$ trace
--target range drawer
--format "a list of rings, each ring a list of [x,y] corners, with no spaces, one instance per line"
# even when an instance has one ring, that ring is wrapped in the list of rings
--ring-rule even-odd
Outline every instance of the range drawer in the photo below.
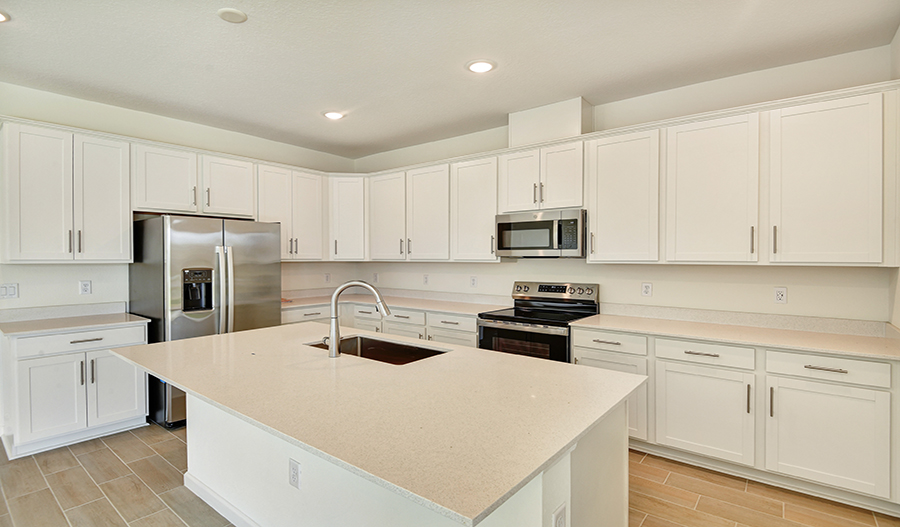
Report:
[[[410,310],[399,308],[397,309],[391,308],[391,314],[389,317],[385,317],[385,321],[389,320],[392,322],[409,324],[413,324],[421,326],[425,326],[425,312],[422,311]]]
[[[834,381],[877,387],[888,389],[891,387],[891,367],[889,363],[876,362],[847,358],[842,358],[767,350],[766,357],[766,372],[772,373]]]
[[[656,357],[661,358],[744,369],[755,369],[755,352],[754,348],[749,348],[702,342],[662,339],[656,338]]]
[[[14,338],[15,353],[17,358],[35,357],[97,349],[112,348],[146,343],[146,325],[64,333],[29,337]]]
[[[326,318],[326,319],[330,317],[329,311],[330,307],[327,305],[319,305],[315,306],[307,306],[302,308],[288,309],[282,311],[282,324],[293,323]]]
[[[477,330],[476,325],[476,318],[473,316],[468,316],[429,312],[426,316],[427,324],[430,327],[450,329],[475,332]]]
[[[573,328],[572,332],[573,336],[573,345],[592,349],[628,353],[638,355],[647,355],[647,337],[639,335],[611,332],[590,330],[579,328]]]

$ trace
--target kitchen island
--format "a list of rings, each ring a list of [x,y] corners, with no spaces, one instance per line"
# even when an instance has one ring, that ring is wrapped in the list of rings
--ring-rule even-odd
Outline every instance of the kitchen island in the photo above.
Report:
[[[550,525],[552,515],[566,515],[565,525],[627,525],[627,439],[625,399],[645,381],[644,377],[446,344],[430,346],[447,352],[401,366],[349,355],[329,360],[326,351],[303,344],[321,340],[328,328],[320,324],[304,323],[115,350],[119,356],[188,392],[188,468],[185,484],[238,526],[351,525],[431,526],[480,525],[484,527]],[[290,459],[299,463],[298,489],[290,484]],[[421,341],[391,336],[388,340],[423,345]],[[345,328],[344,336],[367,332]]]

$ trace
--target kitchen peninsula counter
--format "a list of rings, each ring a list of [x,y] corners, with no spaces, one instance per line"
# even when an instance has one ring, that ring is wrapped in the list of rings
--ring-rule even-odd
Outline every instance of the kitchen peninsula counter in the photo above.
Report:
[[[444,521],[471,526],[479,523],[547,471],[572,452],[590,451],[590,445],[578,446],[608,416],[624,411],[623,400],[645,381],[645,377],[447,344],[428,346],[448,351],[401,367],[350,355],[329,360],[327,351],[302,344],[321,340],[327,330],[322,324],[305,323],[114,350],[117,354],[182,389],[204,406],[211,406],[341,469],[404,498],[410,506],[438,516],[432,526]],[[627,486],[627,434],[623,423],[611,435],[622,438],[621,451],[609,452],[611,458],[623,457],[622,486]],[[189,475],[193,470],[190,448],[201,425],[192,420],[189,398]],[[287,488],[287,463],[277,469],[278,489]],[[572,495],[578,494],[573,453]],[[392,336],[387,339],[422,345],[421,341]],[[343,336],[368,332],[346,328]]]

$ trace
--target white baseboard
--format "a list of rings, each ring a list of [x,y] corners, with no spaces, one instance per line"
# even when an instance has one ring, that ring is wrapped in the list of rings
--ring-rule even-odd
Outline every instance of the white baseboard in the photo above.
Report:
[[[195,477],[190,472],[184,473],[184,485],[195,494],[233,524],[236,527],[261,527],[248,517]]]

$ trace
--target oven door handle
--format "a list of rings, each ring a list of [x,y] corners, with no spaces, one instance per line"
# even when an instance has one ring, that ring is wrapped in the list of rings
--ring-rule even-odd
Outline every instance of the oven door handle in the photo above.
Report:
[[[510,330],[511,331],[519,331],[531,333],[535,333],[552,335],[569,336],[569,327],[537,327],[526,324],[484,320],[480,318],[477,322],[478,327],[485,327]]]

